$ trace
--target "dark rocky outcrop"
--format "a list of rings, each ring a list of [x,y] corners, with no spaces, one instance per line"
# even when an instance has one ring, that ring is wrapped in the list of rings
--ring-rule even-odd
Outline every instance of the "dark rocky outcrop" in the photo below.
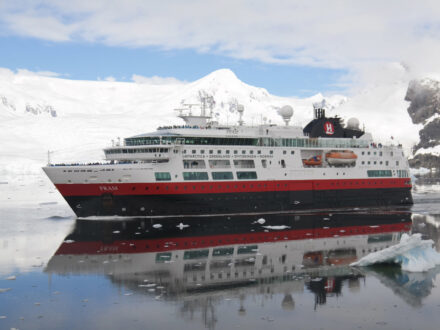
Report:
[[[409,160],[411,167],[417,167],[433,168],[440,169],[440,156],[428,153],[420,154],[415,153],[420,149],[434,147],[440,145],[440,117],[436,117],[440,115],[440,82],[430,79],[424,79],[422,80],[414,80],[410,82],[406,95],[405,100],[411,102],[408,108],[408,112],[414,124],[422,124],[423,128],[419,132],[420,140],[418,144],[414,147],[413,152],[415,156]]]

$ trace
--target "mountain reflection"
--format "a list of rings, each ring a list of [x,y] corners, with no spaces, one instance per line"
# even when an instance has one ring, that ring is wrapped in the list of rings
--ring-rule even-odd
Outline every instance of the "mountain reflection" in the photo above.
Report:
[[[315,307],[325,303],[331,297],[339,295],[344,284],[352,292],[358,292],[365,275],[364,270],[350,267],[349,264],[369,253],[383,249],[399,242],[401,234],[411,229],[411,213],[397,211],[374,213],[333,213],[252,215],[244,216],[111,220],[77,220],[74,229],[65,239],[47,265],[45,272],[59,274],[103,274],[117,285],[121,285],[134,292],[150,295],[166,301],[182,301],[181,312],[184,318],[197,310],[201,311],[206,327],[213,328],[216,320],[215,311],[216,298],[220,295],[235,298],[241,302],[237,311],[241,316],[246,314],[245,299],[247,295],[269,296],[273,294],[283,294],[280,308],[287,310],[295,308],[294,294],[306,290],[315,294]]]

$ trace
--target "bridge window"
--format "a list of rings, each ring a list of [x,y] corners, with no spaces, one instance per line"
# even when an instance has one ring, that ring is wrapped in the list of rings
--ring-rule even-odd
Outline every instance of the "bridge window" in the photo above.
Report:
[[[247,172],[241,171],[237,171],[237,179],[245,180],[248,179],[257,179],[257,175],[256,172],[252,171]]]
[[[209,254],[209,249],[205,249],[203,250],[195,250],[185,251],[184,254],[184,260],[193,259],[207,258]]]
[[[208,176],[207,172],[183,172],[183,176],[184,180],[208,180]]]
[[[156,181],[169,181],[171,180],[171,176],[169,172],[155,172],[155,177]]]
[[[368,177],[391,177],[392,175],[392,174],[391,170],[369,170],[367,171]]]
[[[231,172],[212,172],[212,176],[213,180],[232,180],[233,178],[233,173]]]

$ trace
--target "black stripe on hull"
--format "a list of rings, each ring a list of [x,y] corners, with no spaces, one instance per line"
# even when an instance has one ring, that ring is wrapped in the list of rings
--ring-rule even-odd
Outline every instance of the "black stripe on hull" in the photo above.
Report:
[[[69,196],[65,198],[78,217],[117,215],[122,216],[157,216],[227,214],[239,213],[293,211],[309,209],[319,209],[349,207],[405,206],[413,204],[410,188],[389,188],[387,189],[331,190],[309,191],[232,193],[222,194],[196,194],[174,195],[134,195],[126,196],[106,194],[99,196]]]

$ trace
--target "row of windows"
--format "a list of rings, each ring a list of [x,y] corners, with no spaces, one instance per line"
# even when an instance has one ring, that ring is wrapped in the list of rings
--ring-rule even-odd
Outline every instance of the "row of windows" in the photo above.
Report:
[[[209,180],[207,172],[183,172],[183,176],[184,180],[199,181],[205,181]],[[212,180],[233,180],[233,172],[212,172]],[[243,180],[252,179],[257,179],[257,173],[253,171],[236,171],[237,179]],[[156,181],[171,181],[171,174],[168,172],[155,172],[155,177]]]
[[[368,177],[391,177],[392,175],[392,171],[390,170],[369,170],[367,171]]]
[[[409,177],[409,175],[408,171],[404,170],[397,170],[397,173],[398,177],[403,178]]]
[[[170,149],[166,148],[138,148],[136,149],[111,149],[105,150],[105,154],[117,154],[124,153],[122,154],[141,153],[168,153]]]
[[[129,146],[140,145],[178,144],[193,145],[243,145],[250,146],[303,147],[332,147],[341,148],[350,147],[359,148],[368,147],[368,141],[355,139],[343,138],[324,139],[316,138],[293,138],[289,139],[285,138],[247,138],[217,137],[193,137],[171,136],[165,136],[161,137],[143,137],[125,138],[125,145]]]

